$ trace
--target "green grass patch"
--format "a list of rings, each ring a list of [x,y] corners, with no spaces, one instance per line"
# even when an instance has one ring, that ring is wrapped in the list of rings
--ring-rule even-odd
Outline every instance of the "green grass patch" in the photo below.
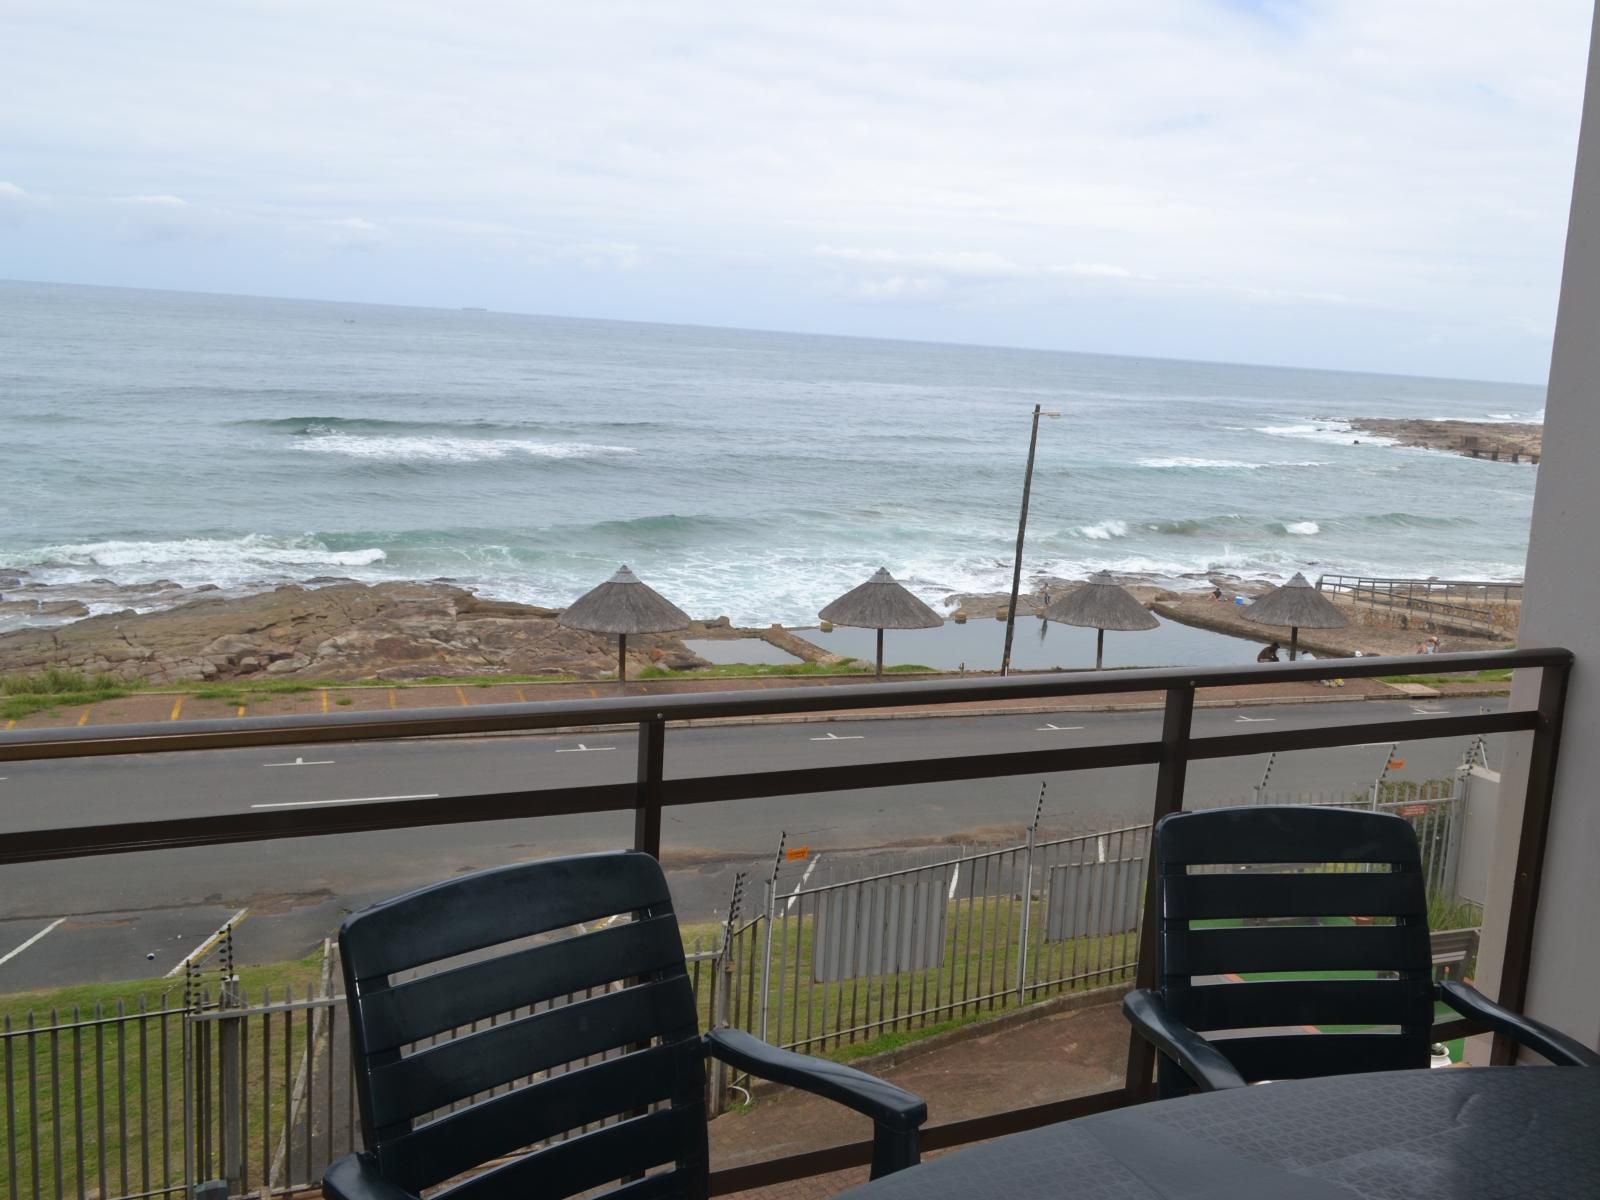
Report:
[[[1501,683],[1510,682],[1513,673],[1511,667],[1455,674],[1433,675],[1399,675],[1378,677],[1382,682],[1394,684],[1413,684],[1434,687],[1455,683]]]
[[[0,715],[7,719],[18,719],[42,711],[52,711],[62,706],[86,705],[129,695],[134,689],[110,674],[86,675],[80,672],[54,668],[34,673],[12,673],[0,676]]]

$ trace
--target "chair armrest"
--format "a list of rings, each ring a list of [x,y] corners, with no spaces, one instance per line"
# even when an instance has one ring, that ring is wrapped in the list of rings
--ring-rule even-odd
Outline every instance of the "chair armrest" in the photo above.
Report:
[[[1437,985],[1439,998],[1460,1014],[1479,1021],[1496,1032],[1507,1035],[1522,1045],[1539,1053],[1556,1065],[1600,1067],[1600,1054],[1573,1038],[1543,1023],[1505,1009],[1470,986],[1452,981],[1442,981]]]
[[[873,1179],[919,1162],[919,1129],[928,1116],[926,1102],[914,1094],[851,1067],[773,1047],[748,1033],[721,1027],[705,1034],[706,1049],[715,1057],[758,1078],[792,1086],[836,1102],[873,1119],[875,1128],[872,1175]]]
[[[1137,989],[1124,996],[1123,1009],[1129,1021],[1139,1033],[1180,1066],[1203,1091],[1210,1091],[1246,1086],[1246,1081],[1224,1055],[1197,1033],[1170,1016],[1161,997],[1150,989]]]
[[[366,1154],[350,1154],[334,1162],[327,1168],[322,1181],[322,1191],[329,1200],[418,1200],[415,1196],[383,1178],[375,1161]]]

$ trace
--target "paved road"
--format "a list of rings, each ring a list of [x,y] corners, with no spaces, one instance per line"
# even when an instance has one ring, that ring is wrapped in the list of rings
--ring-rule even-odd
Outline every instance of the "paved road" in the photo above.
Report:
[[[540,819],[98,858],[0,869],[0,991],[163,973],[236,910],[250,910],[237,935],[245,962],[303,955],[351,909],[397,891],[463,871],[534,855],[615,847],[631,838],[630,813]],[[138,756],[0,765],[0,832],[110,821],[258,810],[263,806],[360,803],[364,800],[628,781],[634,773],[634,735],[620,733],[416,741]],[[663,852],[685,920],[712,920],[725,908],[734,871],[769,859],[781,829],[819,853],[836,857],[935,840],[1011,837],[1033,814],[1041,779],[1021,778],[885,788],[678,807],[664,815]],[[671,730],[665,763],[669,777],[1107,743],[1154,735],[1159,713],[1109,713],[1043,716],[1007,713],[986,717],[845,721]],[[1405,778],[1441,778],[1461,759],[1462,739],[1428,740],[1427,722],[1441,713],[1470,713],[1501,701],[1362,702],[1200,710],[1195,719],[1196,734],[1410,718],[1418,736],[1401,747]],[[1087,832],[1147,819],[1156,768],[1140,767],[1050,776],[1043,825],[1049,832]],[[1388,758],[1387,744],[1280,755],[1269,779],[1272,790],[1343,793],[1369,782]],[[1262,778],[1265,756],[1193,764],[1189,776],[1189,803],[1243,796]]]

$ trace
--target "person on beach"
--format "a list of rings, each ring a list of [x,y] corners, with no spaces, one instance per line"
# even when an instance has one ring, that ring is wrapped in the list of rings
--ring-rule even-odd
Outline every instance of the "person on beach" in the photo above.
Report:
[[[1414,653],[1419,654],[1433,654],[1438,652],[1439,648],[1439,638],[1435,635],[1431,635],[1414,647]]]
[[[1275,641],[1262,649],[1255,660],[1259,663],[1280,662],[1278,652],[1279,648],[1279,644]]]
[[[1211,599],[1216,602],[1222,602],[1224,599],[1224,595],[1219,586],[1214,588],[1211,594]]]

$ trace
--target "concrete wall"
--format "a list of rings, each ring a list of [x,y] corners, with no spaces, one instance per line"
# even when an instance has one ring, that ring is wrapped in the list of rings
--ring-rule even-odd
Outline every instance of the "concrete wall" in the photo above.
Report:
[[[1525,646],[1565,646],[1577,654],[1561,750],[1526,1010],[1592,1045],[1600,1045],[1600,946],[1593,929],[1600,906],[1600,476],[1592,462],[1600,443],[1600,40],[1592,36],[1579,148],[1549,386],[1543,462],[1539,470],[1519,643]],[[1513,738],[1504,771],[1504,792],[1482,955],[1484,963],[1496,962],[1504,944],[1503,917],[1508,903],[1529,738]],[[1521,672],[1514,686],[1513,704],[1532,707],[1537,686],[1536,672]],[[1480,972],[1480,985],[1493,996],[1498,980]]]

